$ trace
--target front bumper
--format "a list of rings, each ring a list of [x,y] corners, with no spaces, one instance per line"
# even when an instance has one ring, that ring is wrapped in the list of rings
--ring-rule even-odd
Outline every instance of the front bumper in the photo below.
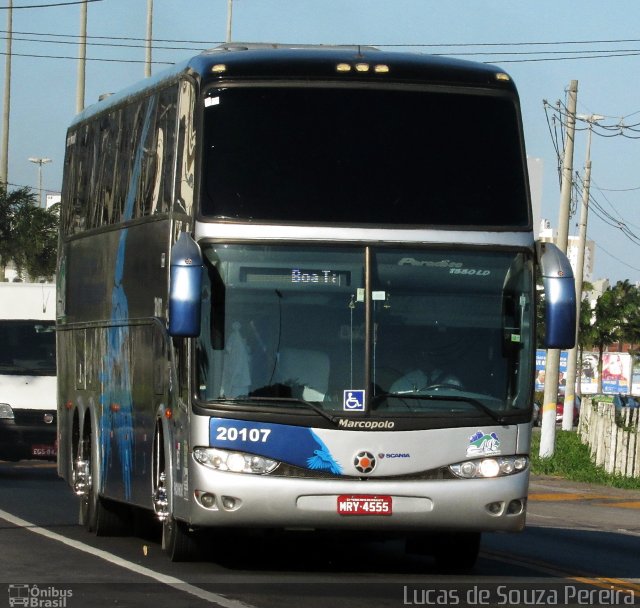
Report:
[[[261,476],[213,471],[206,467],[196,465],[190,472],[190,484],[193,494],[187,498],[196,505],[190,511],[190,523],[195,526],[263,527],[267,528],[360,529],[423,531],[521,531],[525,524],[529,471],[491,479],[463,479],[402,481],[371,478],[364,481],[357,480],[307,479]],[[345,515],[337,513],[338,496],[391,496],[392,515]],[[213,506],[205,508],[199,498],[204,493],[215,497]],[[179,513],[179,504],[182,500],[174,495],[174,512]]]
[[[26,459],[48,460],[55,461],[57,456],[56,443],[57,426],[56,421],[57,413],[49,410],[14,410],[15,419],[0,419],[0,459],[15,461]],[[45,417],[49,421],[45,423]]]

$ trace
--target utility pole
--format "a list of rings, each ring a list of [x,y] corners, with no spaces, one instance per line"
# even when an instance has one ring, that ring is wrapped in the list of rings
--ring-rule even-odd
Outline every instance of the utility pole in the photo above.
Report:
[[[46,207],[46,201],[44,201],[43,191],[42,184],[42,168],[43,164],[51,163],[53,161],[49,158],[43,157],[29,157],[29,161],[38,165],[38,185],[39,207],[43,208]]]
[[[228,0],[227,13],[227,25],[226,42],[230,44],[232,37],[232,22],[233,4],[233,0]]]
[[[585,120],[588,124],[587,145],[585,159],[585,175],[583,183],[582,201],[579,223],[578,246],[575,273],[576,305],[576,339],[578,335],[581,306],[587,226],[591,168],[590,152],[593,124],[599,120],[603,120],[604,116],[592,114],[587,116],[581,115],[576,117],[581,120]],[[579,384],[581,375],[577,373],[578,343],[575,347],[568,352],[564,409],[562,425],[563,430],[572,430],[576,388],[576,380]]]
[[[13,9],[12,0],[8,0],[7,15],[7,36],[6,45],[5,68],[4,93],[3,110],[2,147],[1,153],[0,168],[0,182],[6,186],[8,181],[9,130],[10,106],[11,70],[12,58],[12,11]]]
[[[87,32],[87,0],[84,0],[81,5],[80,27],[79,46],[78,64],[77,69],[77,81],[76,104],[76,113],[80,113],[84,109],[85,95],[86,56]]]
[[[152,45],[153,17],[153,0],[147,0],[147,16],[146,39],[146,50],[145,73],[145,77],[151,77]]]
[[[565,253],[567,248],[570,204],[573,174],[573,160],[578,81],[572,80],[569,87],[567,108],[568,112],[567,121],[567,134],[564,152],[558,228],[557,246]],[[553,456],[555,447],[555,437],[556,405],[558,397],[558,389],[560,354],[560,349],[548,349],[546,355],[544,396],[543,401],[539,457],[544,458]],[[548,298],[550,294],[546,294]]]

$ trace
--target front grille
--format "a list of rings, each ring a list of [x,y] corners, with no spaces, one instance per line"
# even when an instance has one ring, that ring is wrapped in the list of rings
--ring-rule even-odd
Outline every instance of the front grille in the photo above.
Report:
[[[54,410],[38,410],[16,409],[15,408],[14,413],[15,424],[22,426],[42,426],[45,422],[45,415],[52,415],[53,418],[52,422],[46,425],[55,428],[57,419],[57,412]]]
[[[449,469],[445,467],[402,475],[384,476],[377,476],[373,477],[364,475],[360,476],[335,475],[328,471],[307,469],[284,463],[282,463],[268,476],[277,477],[291,477],[304,478],[327,479],[349,481],[359,480],[360,481],[388,481],[403,480],[407,481],[414,480],[438,480],[457,479]]]

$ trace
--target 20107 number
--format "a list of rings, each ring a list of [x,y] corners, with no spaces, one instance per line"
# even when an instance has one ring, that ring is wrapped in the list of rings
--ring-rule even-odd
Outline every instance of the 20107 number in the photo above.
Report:
[[[266,443],[271,432],[271,429],[244,428],[228,427],[218,427],[217,430],[216,440],[221,441],[228,441],[233,442],[239,440],[245,442],[262,443]]]

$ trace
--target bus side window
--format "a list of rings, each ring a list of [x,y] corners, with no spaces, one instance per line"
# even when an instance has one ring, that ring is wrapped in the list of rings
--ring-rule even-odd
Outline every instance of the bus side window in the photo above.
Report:
[[[195,97],[193,87],[189,81],[183,81],[180,85],[180,90],[178,104],[178,128],[177,141],[179,154],[176,164],[178,173],[176,177],[176,189],[175,204],[177,213],[192,214],[195,162],[195,126],[193,122]]]
[[[155,129],[156,133],[155,152],[155,174],[152,181],[151,199],[148,203],[148,214],[168,212],[174,186],[175,175],[175,167],[174,162],[175,154],[177,119],[177,106],[178,90],[177,86],[173,85],[159,94],[159,105],[156,117]]]
[[[173,343],[178,385],[177,393],[180,401],[184,404],[188,403],[189,399],[189,372],[188,359],[189,340],[185,338],[174,338]]]

